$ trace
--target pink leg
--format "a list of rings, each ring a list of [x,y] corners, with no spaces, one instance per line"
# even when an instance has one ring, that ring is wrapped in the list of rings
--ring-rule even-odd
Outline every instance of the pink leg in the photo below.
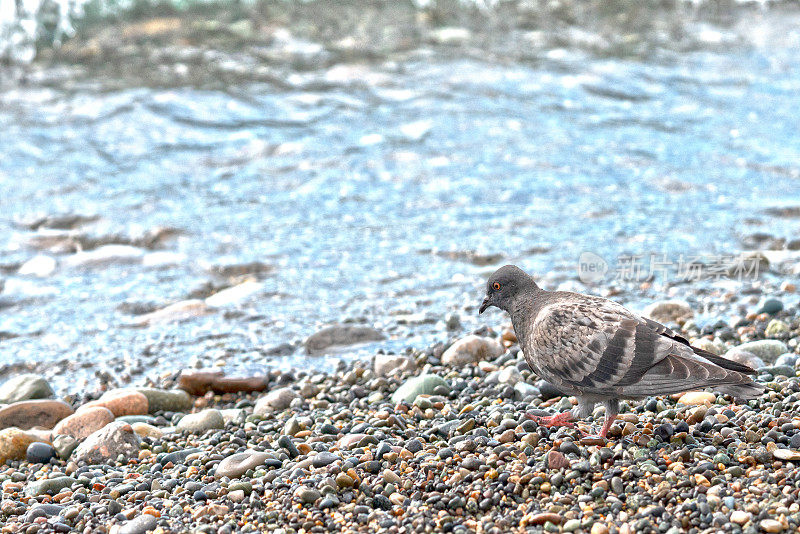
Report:
[[[616,418],[616,414],[609,416],[607,415],[604,421],[604,423],[600,432],[600,437],[605,438],[607,437],[607,434],[611,426],[614,422]]]
[[[571,411],[567,411],[551,416],[536,416],[527,414],[528,417],[538,423],[539,425],[547,427],[575,427],[573,415]]]

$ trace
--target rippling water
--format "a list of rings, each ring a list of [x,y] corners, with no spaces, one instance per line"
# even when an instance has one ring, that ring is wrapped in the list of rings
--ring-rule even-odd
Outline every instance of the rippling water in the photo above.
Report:
[[[501,322],[499,314],[479,323],[474,316],[485,276],[502,263],[519,263],[551,287],[576,278],[577,257],[588,250],[611,260],[621,254],[721,254],[741,251],[741,237],[756,232],[787,238],[797,237],[798,218],[769,216],[767,208],[800,206],[800,58],[796,52],[800,37],[795,29],[777,43],[750,41],[637,59],[596,56],[573,48],[551,48],[534,59],[503,62],[428,47],[387,61],[340,64],[320,70],[297,72],[282,86],[250,82],[220,92],[189,87],[102,89],[88,82],[10,87],[0,94],[0,174],[5,292],[0,293],[0,350],[11,372],[33,361],[48,375],[92,374],[105,367],[118,383],[192,364],[218,364],[240,372],[255,372],[267,366],[309,362],[299,343],[324,324],[348,320],[372,324],[390,335],[386,342],[342,352],[345,358],[414,346],[447,337],[444,321],[452,312],[461,316],[463,330]],[[13,223],[32,214],[77,213],[100,215],[93,231],[121,232],[164,225],[182,232],[162,248],[186,255],[175,265],[152,267],[129,263],[77,270],[61,263],[53,275],[42,279],[15,275],[16,267],[37,253],[24,245],[33,233]],[[231,309],[182,323],[128,329],[132,308],[153,309],[184,299],[212,278],[206,269],[218,263],[259,261],[273,266],[258,294]],[[289,356],[270,356],[270,349],[286,342],[294,344]]]

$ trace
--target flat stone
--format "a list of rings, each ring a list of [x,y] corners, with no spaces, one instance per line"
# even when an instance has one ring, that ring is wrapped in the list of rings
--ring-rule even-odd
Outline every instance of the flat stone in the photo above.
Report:
[[[212,310],[203,300],[195,299],[191,299],[178,302],[152,312],[138,316],[130,322],[130,326],[138,326],[142,327],[157,324],[166,324],[180,322],[209,314]]]
[[[220,370],[183,370],[179,378],[179,387],[193,395],[200,396],[210,391],[217,393],[256,392],[266,390],[268,386],[268,379],[264,376],[242,377],[226,377]]]
[[[201,433],[213,429],[220,429],[225,427],[224,420],[219,410],[213,409],[207,409],[200,412],[186,415],[178,422],[177,427],[180,430],[196,433]]]
[[[16,427],[24,430],[36,427],[51,429],[57,422],[74,413],[73,409],[67,404],[59,400],[28,400],[14,403],[0,409],[0,429],[12,427]]]
[[[418,376],[407,379],[392,395],[392,402],[397,403],[404,401],[412,404],[418,396],[424,394],[432,394],[437,386],[442,386],[448,389],[450,388],[449,384],[440,376],[432,374],[425,374]]]
[[[273,410],[279,411],[287,409],[294,399],[300,398],[299,394],[287,387],[283,387],[274,390],[259,398],[255,405],[253,413],[262,415]]]
[[[148,400],[149,413],[154,414],[162,411],[183,412],[190,410],[193,404],[192,397],[185,391],[178,389],[169,390],[147,387],[137,387],[129,389],[142,393]]]
[[[80,442],[71,436],[65,435],[58,435],[53,438],[53,445],[57,454],[60,459],[64,460],[68,459]]]
[[[158,519],[154,516],[149,514],[141,514],[123,524],[112,527],[111,534],[144,534],[152,531],[157,528]]]
[[[492,360],[506,351],[500,342],[492,338],[485,337],[474,335],[470,335],[458,340],[447,349],[442,356],[441,360],[444,365],[459,366],[481,361]]]
[[[373,370],[376,376],[381,376],[386,377],[398,372],[413,371],[416,369],[416,361],[411,357],[403,355],[387,354],[377,354],[373,364]]]
[[[316,489],[305,486],[301,486],[295,490],[294,495],[302,502],[308,504],[312,504],[321,497],[321,493]]]
[[[752,517],[750,513],[740,510],[735,510],[731,512],[730,517],[730,521],[741,526],[745,525]]]
[[[679,399],[677,403],[688,405],[699,405],[708,403],[713,404],[716,400],[716,394],[709,392],[692,391],[684,393]]]
[[[82,440],[115,420],[114,414],[106,408],[101,406],[93,407],[82,407],[75,413],[58,422],[53,429],[53,435],[68,435],[78,440]]]
[[[796,461],[800,460],[800,451],[778,448],[773,451],[773,455],[775,459],[786,461]]]
[[[34,497],[45,494],[50,493],[56,494],[63,489],[70,487],[78,481],[70,476],[62,476],[48,479],[44,479],[29,483],[24,490],[25,496]]]
[[[158,439],[163,437],[164,433],[161,429],[147,423],[141,422],[135,422],[131,424],[131,425],[135,433],[141,437],[148,437],[154,439]]]
[[[68,257],[64,261],[65,265],[78,268],[95,267],[103,266],[111,264],[121,264],[140,263],[145,253],[142,249],[128,245],[116,244],[109,244],[90,250],[78,252]]]
[[[235,479],[241,477],[244,473],[250,469],[254,469],[259,466],[264,464],[267,459],[272,457],[269,453],[252,450],[247,450],[243,452],[234,454],[223,459],[217,466],[215,474],[216,478],[227,477],[231,479]]]
[[[90,402],[79,408],[79,411],[85,407],[101,406],[106,408],[112,412],[115,417],[149,414],[149,403],[147,398],[143,393],[126,388],[111,390],[103,394],[98,400]]]
[[[54,393],[48,382],[43,378],[34,374],[23,374],[10,379],[3,383],[0,387],[0,403],[5,404],[9,404],[25,400],[42,399],[48,399],[53,397]]]
[[[116,461],[119,456],[126,461],[137,457],[140,449],[140,439],[134,432],[130,424],[122,422],[114,422],[87,437],[85,441],[81,443],[73,453],[75,462],[84,461],[90,465],[112,461]]]
[[[206,298],[205,303],[212,308],[238,305],[261,292],[264,287],[263,283],[250,280],[243,282],[237,285],[224,289]]]
[[[642,315],[656,321],[663,323],[675,323],[679,320],[684,320],[693,317],[693,310],[687,302],[680,300],[666,300],[652,303],[643,310]]]
[[[783,527],[782,523],[776,520],[772,519],[764,519],[759,522],[759,526],[762,531],[769,533],[777,533],[783,531]]]
[[[341,347],[370,342],[381,341],[386,338],[384,334],[372,327],[361,325],[339,324],[324,328],[308,337],[304,344],[306,351],[310,354],[317,354],[333,347]]]

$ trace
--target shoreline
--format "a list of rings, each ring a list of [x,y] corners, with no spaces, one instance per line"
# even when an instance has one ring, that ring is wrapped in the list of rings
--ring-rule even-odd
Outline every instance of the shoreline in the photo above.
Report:
[[[1,471],[3,532],[180,532],[248,532],[386,531],[393,532],[585,532],[595,534],[652,531],[656,522],[669,526],[659,532],[702,532],[724,528],[732,532],[788,532],[800,525],[796,482],[800,482],[800,387],[796,363],[800,321],[796,308],[779,311],[756,311],[736,329],[718,325],[695,342],[719,352],[726,348],[765,361],[758,380],[767,384],[767,394],[739,407],[712,393],[696,393],[679,399],[661,397],[626,403],[606,442],[585,438],[576,429],[545,429],[525,417],[526,410],[563,410],[573,403],[534,378],[514,343],[513,332],[484,329],[480,334],[406,354],[378,355],[369,363],[354,361],[331,374],[292,370],[241,380],[200,372],[187,372],[179,384],[198,396],[175,389],[176,381],[159,384],[166,389],[130,388],[109,391],[93,402],[75,401],[77,412],[56,423],[58,431],[84,434],[100,426],[81,441],[60,436],[52,442],[65,459],[54,457],[44,464],[13,458]],[[2,445],[44,438],[45,431],[0,430]],[[223,390],[251,389],[248,393],[203,393],[210,387]],[[596,419],[578,423],[586,433],[598,428]],[[48,454],[47,445],[35,444],[26,454]],[[676,313],[676,308],[663,304],[650,313]],[[0,421],[7,420],[8,407],[0,409]]]

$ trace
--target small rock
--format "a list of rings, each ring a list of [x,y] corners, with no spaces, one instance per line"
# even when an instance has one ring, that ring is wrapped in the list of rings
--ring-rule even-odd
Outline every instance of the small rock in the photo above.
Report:
[[[321,497],[321,493],[316,489],[305,486],[300,486],[295,492],[295,496],[302,502],[307,504],[311,504]]]
[[[138,316],[130,322],[130,326],[139,326],[143,327],[155,324],[166,324],[185,321],[189,319],[206,315],[212,312],[203,300],[193,299],[189,299],[172,304],[156,311]]]
[[[135,433],[141,437],[148,437],[154,439],[158,439],[164,436],[164,432],[157,427],[143,422],[135,422],[130,424],[131,425]]]
[[[775,366],[795,367],[800,355],[792,353],[781,354],[775,361]]]
[[[39,480],[30,483],[25,487],[24,494],[30,497],[36,497],[47,493],[51,493],[55,494],[65,488],[71,487],[77,480],[70,476],[62,476],[58,477]]]
[[[800,451],[795,451],[788,449],[782,449],[781,448],[773,450],[773,457],[776,459],[786,461],[796,461],[800,460]]]
[[[769,298],[761,302],[758,308],[757,312],[758,314],[765,313],[771,315],[773,315],[783,310],[784,309],[784,305],[782,301],[778,299],[773,298]]]
[[[540,395],[541,393],[537,387],[531,384],[521,381],[514,384],[515,400],[524,400],[529,397],[534,397]]]
[[[259,398],[255,405],[253,413],[261,415],[268,413],[273,410],[280,411],[289,408],[292,401],[301,397],[294,391],[287,387],[282,387],[274,390]]]
[[[183,412],[190,410],[193,403],[191,396],[185,391],[179,389],[167,390],[157,388],[141,387],[128,388],[141,393],[147,397],[149,413],[154,414],[162,411]]]
[[[397,403],[404,401],[412,404],[418,396],[424,394],[433,394],[435,388],[442,386],[449,389],[449,385],[444,379],[437,375],[431,374],[424,374],[419,376],[410,378],[403,383],[392,395],[392,402]]]
[[[498,382],[501,384],[508,384],[513,386],[522,380],[522,376],[519,370],[514,366],[501,369],[498,373]]]
[[[193,395],[201,396],[210,391],[217,393],[230,393],[263,391],[267,389],[268,383],[267,378],[262,376],[244,377],[226,377],[221,370],[183,370],[179,378],[179,387],[184,390]]]
[[[376,376],[389,376],[396,372],[414,371],[417,367],[414,359],[408,356],[403,355],[383,354],[379,354],[375,356],[373,369]]]
[[[501,343],[492,338],[470,335],[455,342],[446,350],[442,356],[441,360],[444,365],[461,366],[477,362],[483,360],[492,360],[506,351]]]
[[[218,464],[215,474],[216,478],[227,477],[231,479],[235,479],[241,477],[244,473],[250,469],[254,469],[264,463],[271,455],[265,452],[248,449],[246,451],[234,454],[225,458]]]
[[[548,452],[546,458],[546,462],[547,468],[552,469],[561,469],[565,467],[569,466],[569,462],[565,456],[560,451],[552,450]]]
[[[680,320],[685,320],[691,318],[694,314],[692,309],[687,302],[680,300],[667,300],[652,303],[644,309],[642,315],[656,321],[663,323],[676,323]]]
[[[386,339],[384,334],[377,330],[369,326],[357,325],[339,324],[326,327],[308,337],[304,344],[307,352],[310,354],[320,353],[332,347],[339,347],[371,342],[381,341]]]
[[[747,512],[740,510],[735,510],[731,512],[730,517],[730,521],[741,526],[745,525],[751,518],[751,514]]]
[[[609,530],[608,526],[602,523],[596,522],[592,525],[591,531],[590,529],[590,534],[609,534]]]
[[[338,455],[325,451],[323,451],[315,455],[312,459],[312,465],[317,468],[324,467],[336,461],[341,459]]]
[[[156,529],[158,520],[155,516],[148,514],[141,514],[128,521],[111,529],[111,534],[144,534],[152,531]]]
[[[177,429],[193,433],[201,433],[213,429],[220,429],[225,427],[224,419],[218,409],[207,409],[196,413],[188,414],[181,418],[177,425]]]
[[[765,335],[769,337],[773,337],[789,333],[790,331],[790,326],[785,322],[781,320],[777,319],[772,319],[768,324],[765,330]]]
[[[99,400],[90,402],[81,407],[79,411],[85,407],[103,406],[112,412],[115,417],[134,415],[141,415],[148,414],[149,410],[149,403],[147,398],[143,393],[127,388],[109,390],[101,396]]]
[[[48,382],[43,378],[34,374],[23,374],[10,379],[0,386],[0,403],[9,404],[25,400],[40,399],[48,399],[53,397],[54,393]]]
[[[25,458],[28,447],[37,440],[34,436],[17,428],[11,428],[0,430],[0,465],[4,465],[7,460],[15,460]]]
[[[192,519],[196,521],[203,517],[222,517],[230,511],[229,507],[225,505],[212,503],[203,505],[192,513]]]
[[[76,462],[84,461],[88,464],[92,465],[116,460],[121,455],[126,461],[137,457],[140,449],[140,439],[134,432],[130,424],[122,422],[114,422],[87,437],[85,441],[81,443],[73,453],[73,457]]]
[[[34,442],[29,445],[26,451],[26,461],[33,463],[48,463],[56,454],[55,449],[50,444],[39,442]]]
[[[68,459],[79,443],[76,439],[71,436],[65,435],[58,435],[53,438],[53,445],[57,455],[60,459],[64,460]]]
[[[721,355],[724,351],[724,347],[707,338],[700,338],[692,342],[692,346],[711,353],[717,355]]]
[[[24,430],[36,427],[51,429],[58,421],[73,414],[73,409],[67,404],[58,400],[29,400],[19,402],[0,408],[0,429],[12,427],[16,427]]]
[[[699,405],[708,403],[712,404],[716,401],[716,396],[714,393],[708,392],[693,391],[685,393],[679,398],[678,403],[688,405]]]
[[[53,435],[68,435],[80,441],[114,421],[115,418],[113,413],[105,407],[99,406],[86,408],[82,406],[76,413],[59,421],[53,429]]]
[[[772,519],[764,519],[759,522],[759,526],[764,532],[771,533],[777,533],[782,531],[783,527],[782,523],[776,520]]]

